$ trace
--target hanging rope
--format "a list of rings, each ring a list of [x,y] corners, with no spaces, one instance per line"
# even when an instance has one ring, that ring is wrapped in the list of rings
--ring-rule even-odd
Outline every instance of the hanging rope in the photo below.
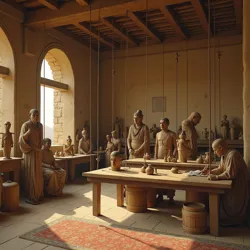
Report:
[[[147,125],[147,98],[148,82],[148,32],[146,32],[146,79],[145,94],[145,111],[146,117],[145,122]],[[148,27],[148,0],[146,0],[146,27]]]
[[[214,0],[213,11],[213,25],[214,41],[214,47],[213,51],[214,57],[214,75],[213,73],[214,78],[213,83],[214,81],[214,127],[216,130],[217,119],[216,102],[217,104],[216,98],[217,94],[216,96],[216,39],[215,41],[216,35],[216,20],[215,16],[216,12],[215,4],[215,0]]]
[[[97,62],[97,169],[99,169],[100,158],[99,149],[100,149],[99,144],[99,98],[100,80],[100,31],[98,28],[98,45]],[[100,7],[99,9],[99,22],[100,20]]]
[[[210,45],[210,36],[211,30],[210,32],[211,22],[211,11],[210,0],[208,0],[208,35],[208,88],[209,110],[209,153],[211,157],[211,120],[212,116],[211,109],[212,102],[211,101],[211,62]],[[209,165],[209,174],[211,171],[211,163],[210,159],[208,163]]]
[[[188,48],[188,42],[186,42],[186,114],[187,118],[189,114],[189,63]]]
[[[179,128],[178,123],[178,93],[179,77],[179,56],[180,56],[178,52],[176,54],[176,131],[178,131],[178,126]]]
[[[91,8],[91,4],[89,5],[90,19],[90,30],[89,41],[90,45],[89,56],[89,90],[89,94],[90,98],[89,103],[89,109],[90,115],[89,113],[90,121],[90,132],[89,130],[90,136],[89,134],[90,143],[92,144],[92,97],[91,99],[92,93],[92,39],[91,35],[92,27],[92,18],[91,14],[92,14]],[[92,157],[90,157],[90,166],[92,166]],[[93,149],[93,145],[91,145],[90,145],[92,149]],[[97,150],[98,152],[98,149]]]
[[[43,124],[44,122],[43,127],[43,135],[44,139],[46,137],[45,130],[46,126],[45,119],[45,83],[43,86]],[[43,77],[45,78],[46,71],[45,68],[45,60],[46,60],[45,58],[46,54],[43,59]],[[43,44],[45,48],[45,25],[44,23],[43,38]]]
[[[164,84],[165,80],[165,76],[164,72],[165,74],[164,68],[165,70],[165,65],[164,50],[164,43],[162,43],[162,73],[163,71],[162,80],[162,92],[163,90],[162,94],[163,92],[162,96],[163,102],[164,100],[165,95]],[[164,112],[165,111],[163,106],[163,117],[162,115],[163,119],[165,117]]]
[[[114,122],[115,104],[114,106],[115,96],[115,90],[114,92],[115,84],[114,86],[115,82],[115,76],[114,59],[115,50],[114,45],[114,29],[113,29],[112,46],[112,124],[111,131],[113,130]],[[112,24],[114,28],[114,19],[112,19]],[[116,136],[121,136],[119,135],[118,135]]]

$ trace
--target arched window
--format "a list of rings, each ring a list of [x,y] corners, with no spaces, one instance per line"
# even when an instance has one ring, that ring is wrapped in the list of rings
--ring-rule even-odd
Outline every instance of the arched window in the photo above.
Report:
[[[44,126],[44,137],[48,137],[51,138],[53,145],[60,145],[64,143],[66,139],[67,135],[74,135],[74,78],[73,73],[69,59],[63,51],[59,49],[52,49],[48,51],[43,59],[41,67],[41,80],[40,99],[41,121]]]

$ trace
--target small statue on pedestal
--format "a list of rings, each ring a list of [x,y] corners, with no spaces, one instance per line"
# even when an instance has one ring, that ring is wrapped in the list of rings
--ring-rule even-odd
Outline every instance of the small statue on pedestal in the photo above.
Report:
[[[86,154],[91,154],[92,150],[92,142],[90,138],[89,137],[88,131],[85,129],[83,129],[82,132],[82,137],[79,142],[78,153],[81,154],[88,155]]]
[[[243,140],[243,132],[242,131],[239,133],[238,140]]]
[[[112,152],[113,152],[115,147],[114,146],[114,145],[111,140],[111,136],[110,135],[106,135],[107,143],[107,145],[105,150],[106,156],[105,154],[106,163],[106,167],[109,167],[111,163],[110,160],[110,156]]]
[[[237,126],[235,123],[235,119],[234,121],[233,119],[230,125],[230,138],[231,140],[235,140],[236,138],[236,132],[235,134]]]
[[[189,142],[190,141],[186,140],[186,135],[185,131],[181,131],[183,132],[179,135],[179,139],[176,140],[177,142],[178,158],[179,162],[187,162],[188,157],[191,151],[191,148],[189,146]]]
[[[223,119],[221,122],[221,132],[222,138],[226,140],[228,138],[229,128],[229,121],[227,119],[227,115],[225,115],[224,114]]]
[[[13,146],[13,141],[12,134],[14,134],[10,132],[11,124],[9,121],[7,121],[4,123],[5,127],[5,132],[0,134],[2,134],[2,145],[4,154],[4,158],[7,159],[11,159],[10,155],[11,153],[11,149]]]
[[[67,143],[68,144],[64,145],[64,154],[67,156],[74,156],[74,146],[72,144],[72,140],[70,136],[69,135],[67,139]]]
[[[204,128],[203,132],[202,130],[202,134],[204,137],[204,139],[208,140],[209,138],[209,132],[207,128]]]
[[[79,133],[79,129],[76,130],[75,141],[75,145],[74,149],[75,153],[78,153],[78,150],[79,142],[81,138],[81,137]]]

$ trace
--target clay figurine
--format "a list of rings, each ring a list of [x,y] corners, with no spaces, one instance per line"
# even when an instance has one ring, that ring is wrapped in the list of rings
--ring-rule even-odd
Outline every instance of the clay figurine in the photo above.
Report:
[[[239,134],[238,140],[243,140],[243,135],[242,130]]]
[[[110,165],[110,156],[111,154],[114,150],[114,145],[111,141],[111,137],[110,135],[106,135],[107,142],[106,151],[105,149],[106,155],[105,154],[106,163],[106,167],[109,167]]]
[[[198,164],[202,164],[203,162],[203,157],[201,156],[199,156],[196,161]]]
[[[72,140],[70,136],[68,136],[67,141],[65,146],[64,144],[64,155],[67,156],[74,156],[74,146],[72,144]]]
[[[204,163],[209,164],[210,162],[211,164],[213,160],[211,154],[210,156],[210,152],[205,152],[205,156]]]
[[[224,114],[223,119],[221,122],[221,134],[223,139],[227,139],[228,138],[229,126],[229,121],[227,119],[227,115],[225,115]]]
[[[2,133],[2,144],[4,156],[5,159],[10,159],[11,149],[13,146],[13,141],[12,134],[14,134],[10,132],[11,124],[9,121],[7,121],[4,123],[5,127],[5,131],[6,132]]]
[[[235,134],[237,126],[235,123],[235,119],[234,121],[233,119],[230,125],[230,138],[231,140],[235,140],[236,138],[236,134],[235,136],[236,132]]]
[[[189,143],[187,139],[186,141],[186,135],[185,131],[181,131],[183,132],[179,135],[179,139],[177,139],[178,158],[179,162],[187,162],[189,154],[190,154],[191,150],[190,146],[189,148]]]
[[[202,134],[204,137],[204,139],[208,140],[209,138],[209,132],[207,128],[204,128],[203,132],[202,130]]]
[[[59,157],[60,155],[58,151],[56,151],[54,155],[54,157]]]
[[[111,162],[111,170],[114,171],[120,171],[121,165],[121,156],[119,151],[113,151],[110,156]]]

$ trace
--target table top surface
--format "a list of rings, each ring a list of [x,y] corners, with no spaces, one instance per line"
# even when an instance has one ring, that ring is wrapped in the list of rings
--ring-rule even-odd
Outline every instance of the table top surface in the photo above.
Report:
[[[185,163],[177,162],[165,162],[164,159],[151,159],[146,161],[147,164],[158,165],[162,165],[177,166],[190,167],[195,166],[196,168],[200,168],[202,169],[207,166],[209,165],[207,164],[200,164],[195,161],[193,161],[189,160],[189,161]],[[124,164],[128,163],[129,164],[142,164],[144,163],[144,159],[142,158],[137,158],[133,159],[123,160]],[[211,166],[212,167],[214,168],[219,166],[219,162],[215,162],[217,163],[212,163]]]
[[[76,154],[73,156],[56,156],[53,158],[58,159],[69,159],[67,160],[71,159],[84,158],[88,158],[98,156],[95,154],[90,154],[86,155],[82,154]]]
[[[3,162],[19,161],[20,161],[24,159],[20,157],[12,157],[9,159],[3,158],[5,157],[0,157],[0,161]]]
[[[230,189],[232,184],[232,180],[227,180],[211,181],[206,178],[208,177],[198,176],[188,176],[188,173],[183,171],[177,174],[172,173],[170,170],[160,169],[157,170],[157,174],[151,175],[146,174],[141,172],[139,168],[123,168],[119,171],[112,171],[110,167],[106,168],[92,171],[83,173],[83,175],[91,179],[105,179],[120,180],[124,180],[138,182],[144,182],[162,184],[184,185],[186,186],[214,188],[223,189]]]

